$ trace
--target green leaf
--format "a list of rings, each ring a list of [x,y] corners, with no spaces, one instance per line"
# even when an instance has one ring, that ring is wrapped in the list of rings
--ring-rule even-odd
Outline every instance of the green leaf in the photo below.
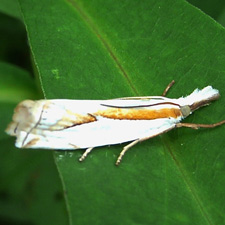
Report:
[[[21,15],[21,14],[18,2],[17,0],[1,0],[0,5],[0,11],[8,15],[22,20]]]
[[[224,30],[221,26],[204,14],[184,1],[177,0],[121,1],[104,0],[82,1],[43,1],[20,0],[21,7],[28,33],[31,49],[39,72],[44,94],[48,98],[102,99],[138,95],[160,95],[165,87],[173,78],[177,82],[168,96],[177,97],[188,94],[197,87],[202,88],[209,85],[219,89],[222,96],[225,96],[225,35]],[[91,153],[84,163],[78,163],[77,160],[83,151],[65,152],[59,151],[55,153],[55,158],[65,191],[70,224],[206,224],[222,224],[225,218],[224,191],[225,179],[224,152],[225,144],[223,137],[225,126],[214,129],[202,130],[179,129],[147,141],[136,146],[126,154],[119,168],[114,167],[114,163],[124,144],[110,147],[102,147]],[[211,123],[224,119],[224,109],[223,98],[210,106],[200,110],[185,121]]]
[[[29,76],[28,72],[25,71],[15,66],[6,63],[0,62],[0,102],[14,103],[18,103],[26,98],[31,99],[36,99],[40,98],[41,95],[37,93],[37,91],[33,79]]]

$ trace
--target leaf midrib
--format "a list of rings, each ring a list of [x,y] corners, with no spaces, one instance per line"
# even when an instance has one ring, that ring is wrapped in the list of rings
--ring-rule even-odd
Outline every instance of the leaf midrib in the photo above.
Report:
[[[174,153],[169,144],[165,139],[166,138],[161,137],[162,142],[165,147],[170,155],[173,161],[175,166],[181,175],[182,178],[188,189],[191,194],[192,198],[195,200],[196,204],[198,207],[203,216],[203,217],[207,223],[207,224],[211,225],[215,224],[210,220],[210,218],[208,215],[207,211],[204,207],[204,205],[198,195],[195,187],[184,168],[179,161],[177,157]]]
[[[108,40],[104,39],[102,34],[101,34],[100,30],[92,20],[90,16],[85,13],[85,12],[81,6],[75,1],[71,0],[66,0],[74,9],[79,15],[83,20],[89,29],[96,37],[102,44],[108,52],[111,57],[112,61],[116,64],[120,71],[127,81],[129,85],[133,91],[137,96],[140,95],[138,91],[130,78],[128,73],[127,73],[125,68],[124,68],[120,62],[119,57],[117,57],[115,53],[114,53]]]

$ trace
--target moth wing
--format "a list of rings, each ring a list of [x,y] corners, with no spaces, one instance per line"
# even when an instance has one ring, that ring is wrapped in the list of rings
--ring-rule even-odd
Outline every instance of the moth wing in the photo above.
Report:
[[[168,118],[155,120],[143,120],[139,121],[135,120],[130,121],[128,120],[115,120],[104,118],[99,118],[99,120],[92,123],[88,123],[57,131],[41,130],[37,128],[27,135],[25,132],[21,132],[17,137],[17,147],[32,148],[62,149],[76,149],[118,144],[135,140],[140,139],[147,139],[156,136],[165,132],[175,127],[177,120]]]

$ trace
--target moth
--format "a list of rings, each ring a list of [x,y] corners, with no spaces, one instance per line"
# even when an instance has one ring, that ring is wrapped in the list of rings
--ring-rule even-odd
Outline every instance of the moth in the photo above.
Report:
[[[12,121],[8,126],[6,131],[9,135],[16,136],[16,147],[23,148],[58,149],[63,150],[87,149],[79,159],[82,162],[86,157],[95,147],[118,144],[126,142],[131,142],[124,147],[116,161],[116,165],[119,165],[125,153],[132,147],[138,143],[169,131],[174,128],[187,127],[195,129],[202,128],[211,128],[219,126],[225,123],[225,120],[219,122],[214,124],[204,124],[182,123],[181,121],[188,116],[194,111],[203,106],[207,105],[212,101],[216,100],[220,97],[219,91],[209,86],[206,87],[201,90],[195,89],[190,95],[176,99],[166,98],[165,96],[169,89],[174,84],[173,80],[167,87],[161,96],[130,97],[106,100],[69,100],[65,99],[45,100],[31,101],[33,100],[26,100],[19,103],[15,109]]]

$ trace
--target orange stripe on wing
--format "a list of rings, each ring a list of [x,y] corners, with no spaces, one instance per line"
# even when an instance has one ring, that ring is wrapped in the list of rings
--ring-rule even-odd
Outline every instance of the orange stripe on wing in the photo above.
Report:
[[[83,115],[76,113],[70,112],[72,111],[67,110],[64,117],[62,117],[62,119],[56,122],[53,126],[49,127],[49,130],[59,130],[69,128],[74,126],[83,124],[92,122],[97,121],[96,117],[94,115],[90,114],[86,113],[88,114]]]
[[[93,115],[98,116],[100,116],[113,119],[117,119],[138,120],[149,120],[163,118],[168,118],[172,117],[173,118],[177,118],[182,116],[181,110],[178,108],[173,108],[153,109],[133,109],[113,108],[108,108],[110,109],[102,110],[101,110],[93,114]]]

